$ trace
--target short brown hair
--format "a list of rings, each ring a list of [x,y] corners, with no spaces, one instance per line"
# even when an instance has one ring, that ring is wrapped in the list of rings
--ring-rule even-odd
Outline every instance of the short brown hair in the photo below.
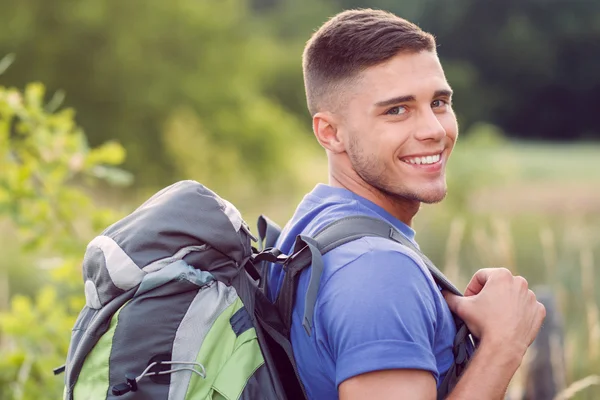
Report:
[[[323,109],[332,93],[337,92],[345,81],[356,77],[358,73],[367,68],[384,62],[401,52],[435,51],[435,40],[432,35],[422,30],[416,25],[391,13],[379,10],[367,9],[355,9],[339,13],[326,22],[308,41],[303,54],[303,70],[308,109],[312,116]]]

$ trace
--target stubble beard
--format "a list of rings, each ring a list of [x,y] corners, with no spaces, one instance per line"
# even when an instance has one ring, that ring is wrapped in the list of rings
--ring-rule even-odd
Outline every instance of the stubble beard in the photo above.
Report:
[[[394,184],[386,173],[386,167],[378,158],[375,154],[367,154],[360,150],[360,146],[354,138],[349,143],[347,154],[354,170],[362,180],[379,191],[388,198],[398,202],[415,201],[427,204],[433,204],[441,202],[445,197],[447,191],[445,187],[442,193],[421,193],[410,189],[400,184]]]

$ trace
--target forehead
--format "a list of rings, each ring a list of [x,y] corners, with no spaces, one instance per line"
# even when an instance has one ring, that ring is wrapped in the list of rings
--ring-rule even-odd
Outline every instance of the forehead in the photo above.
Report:
[[[429,51],[425,51],[417,53],[401,53],[381,64],[368,68],[362,72],[354,94],[366,101],[376,102],[386,98],[407,95],[413,95],[418,99],[423,96],[430,97],[435,91],[450,88],[446,80],[444,72],[436,53]]]

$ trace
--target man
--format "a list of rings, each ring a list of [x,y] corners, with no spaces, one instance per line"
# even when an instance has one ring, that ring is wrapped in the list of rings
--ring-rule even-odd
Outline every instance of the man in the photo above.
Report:
[[[481,344],[449,399],[502,399],[511,379],[541,325],[546,312],[522,277],[514,276],[506,269],[484,269],[476,273],[462,298],[441,292],[419,257],[406,247],[387,239],[368,237],[341,246],[323,256],[324,270],[314,312],[314,324],[310,336],[304,331],[301,320],[310,271],[304,271],[300,277],[292,324],[291,338],[300,376],[311,399],[435,399],[437,388],[453,360],[452,343],[456,330],[450,309],[462,318]],[[302,59],[308,108],[312,116],[314,134],[327,153],[329,165],[329,185],[320,184],[304,198],[280,237],[278,247],[290,253],[297,234],[311,235],[333,221],[351,215],[369,215],[388,221],[413,242],[415,234],[410,225],[421,204],[440,202],[446,194],[445,167],[458,135],[457,121],[451,105],[452,92],[436,54],[434,38],[409,22],[386,12],[370,10],[354,10],[340,13],[323,25],[308,42]],[[274,266],[271,272],[271,297],[275,294],[282,281],[281,268]]]

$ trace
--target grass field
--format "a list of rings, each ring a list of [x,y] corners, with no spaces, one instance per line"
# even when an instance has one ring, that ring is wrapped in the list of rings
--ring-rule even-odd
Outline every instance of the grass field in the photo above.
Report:
[[[600,291],[595,289],[600,283],[600,144],[537,144],[514,142],[496,146],[475,145],[466,141],[465,146],[458,144],[449,167],[449,193],[447,201],[437,205],[425,206],[416,220],[417,235],[423,249],[456,282],[464,287],[474,271],[481,267],[504,266],[525,277],[535,286],[543,285],[550,288],[556,297],[565,330],[566,385],[576,383],[567,394],[576,399],[600,399],[600,317],[598,309],[600,302]],[[511,387],[513,394],[518,395],[524,388],[516,378]]]

